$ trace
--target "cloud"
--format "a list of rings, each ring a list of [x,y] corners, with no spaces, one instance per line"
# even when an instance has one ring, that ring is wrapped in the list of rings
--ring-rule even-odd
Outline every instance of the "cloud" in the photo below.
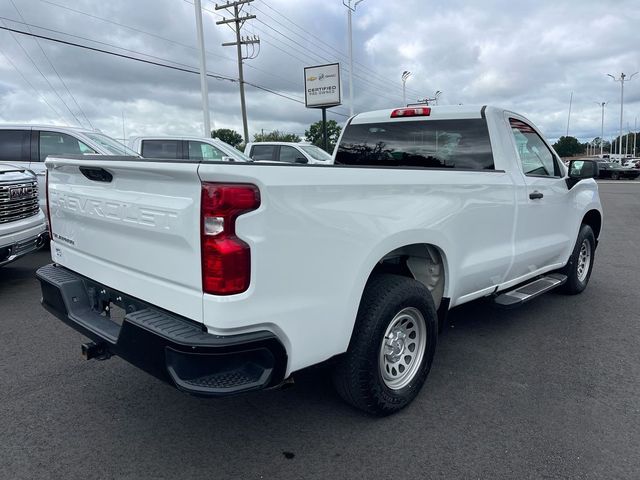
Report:
[[[402,101],[401,72],[409,69],[413,74],[406,85],[409,102],[443,90],[442,103],[498,104],[529,116],[552,140],[566,132],[569,95],[574,92],[570,132],[584,140],[600,135],[600,110],[595,101],[610,101],[606,111],[605,136],[618,134],[620,86],[605,75],[640,70],[635,28],[640,18],[640,4],[633,0],[620,0],[615,7],[595,0],[556,2],[542,0],[537,2],[487,1],[365,0],[353,15],[355,110],[360,111],[399,106]],[[93,126],[115,137],[121,137],[123,111],[127,135],[173,133],[200,134],[202,122],[198,76],[41,40],[42,47]],[[39,33],[159,62],[198,68],[193,4],[179,0],[149,0],[97,2],[89,0],[14,0],[27,22],[66,34],[33,29]],[[246,23],[242,35],[260,35],[262,42],[258,58],[245,61],[245,80],[298,100],[303,98],[303,66],[339,61],[342,67],[344,105],[334,110],[348,114],[348,63],[346,53],[346,10],[339,1],[256,0],[245,9],[258,17]],[[12,67],[0,54],[0,122],[74,123],[73,117],[8,32],[0,32],[0,49],[59,113],[55,113]],[[303,134],[309,124],[319,119],[320,112],[283,97],[247,85],[246,92],[250,132],[277,129]],[[237,79],[235,49],[220,45],[233,40],[233,32],[226,25],[215,26],[218,14],[206,11],[204,16],[208,71]],[[242,130],[237,83],[209,79],[210,101],[215,126]],[[80,121],[84,118],[33,39],[15,36]],[[640,78],[626,85],[625,123],[640,113]],[[0,17],[21,20],[10,1],[0,2]],[[214,10],[214,2],[204,1],[205,9]],[[21,24],[5,21],[7,26],[26,28]],[[343,122],[346,118],[329,113],[329,117]]]

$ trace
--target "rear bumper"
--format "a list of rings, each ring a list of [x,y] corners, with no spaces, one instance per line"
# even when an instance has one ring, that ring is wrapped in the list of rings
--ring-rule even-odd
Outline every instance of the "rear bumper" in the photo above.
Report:
[[[117,355],[132,364],[187,393],[203,396],[226,396],[275,386],[283,380],[287,362],[286,349],[273,333],[265,331],[229,336],[219,336],[206,333],[200,324],[159,309],[105,286],[96,283],[63,267],[51,264],[40,268],[36,274],[41,284],[43,307],[58,318],[96,343],[104,356]],[[126,311],[121,323],[109,316],[115,305]]]

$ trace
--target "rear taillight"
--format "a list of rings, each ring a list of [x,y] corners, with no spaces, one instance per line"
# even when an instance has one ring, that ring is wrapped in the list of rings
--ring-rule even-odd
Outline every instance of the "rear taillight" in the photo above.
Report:
[[[431,107],[414,107],[412,108],[402,108],[396,109],[392,111],[390,117],[393,118],[406,117],[425,116],[429,116],[431,111]]]
[[[45,185],[46,203],[47,211],[46,211],[48,223],[48,229],[49,239],[53,241],[52,230],[51,217],[50,212],[51,206],[50,208],[49,189],[49,174],[47,169],[45,175]]]
[[[248,289],[250,281],[250,249],[249,245],[237,237],[235,230],[237,217],[243,214],[256,209],[260,206],[260,191],[255,185],[247,184],[237,184],[203,183],[201,195],[201,242],[202,286],[205,293],[217,295],[230,295],[243,292]]]

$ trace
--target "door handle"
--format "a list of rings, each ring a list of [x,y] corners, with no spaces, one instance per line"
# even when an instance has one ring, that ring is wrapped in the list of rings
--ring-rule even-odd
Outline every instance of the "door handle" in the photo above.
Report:
[[[539,191],[535,191],[529,194],[529,198],[533,200],[534,199],[539,199],[543,198],[544,195],[540,192]]]
[[[47,176],[46,175],[46,173],[44,172],[36,172],[36,176],[43,177]]]

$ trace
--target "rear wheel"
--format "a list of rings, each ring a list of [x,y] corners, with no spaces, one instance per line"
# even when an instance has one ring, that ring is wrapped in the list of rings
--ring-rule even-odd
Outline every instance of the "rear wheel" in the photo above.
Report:
[[[560,272],[567,275],[567,282],[563,285],[562,289],[565,293],[572,294],[580,293],[587,287],[593,267],[595,255],[595,236],[591,227],[588,225],[582,224],[573,252],[567,264]]]
[[[427,288],[418,281],[401,276],[384,274],[374,276],[368,283],[362,298],[351,341],[347,352],[340,360],[334,372],[334,381],[337,391],[348,403],[371,414],[382,416],[392,414],[409,404],[419,392],[426,379],[434,356],[437,336],[437,316],[433,301]]]
[[[619,173],[617,172],[612,172],[611,177],[612,180],[618,180],[619,178]]]

